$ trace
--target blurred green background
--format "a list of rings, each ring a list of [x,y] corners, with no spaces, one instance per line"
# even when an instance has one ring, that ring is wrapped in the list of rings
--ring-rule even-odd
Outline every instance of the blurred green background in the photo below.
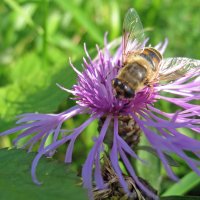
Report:
[[[169,44],[164,57],[180,56],[200,59],[200,11],[200,0],[187,1],[177,0],[132,0],[117,1],[97,0],[93,1],[77,0],[68,1],[60,0],[1,0],[0,5],[0,96],[0,132],[14,126],[15,117],[17,114],[31,112],[56,113],[75,105],[73,101],[69,100],[70,96],[57,87],[55,83],[59,83],[69,88],[76,82],[76,76],[69,66],[68,58],[71,57],[75,65],[82,70],[82,57],[85,56],[83,49],[83,44],[86,43],[89,51],[95,56],[94,49],[96,44],[103,48],[103,38],[106,31],[109,33],[108,38],[110,41],[121,35],[123,18],[128,8],[133,7],[136,9],[144,26],[146,36],[150,38],[150,43],[154,45],[168,37]],[[86,154],[92,144],[92,140],[84,139],[97,134],[97,123],[95,122],[88,128],[77,143],[75,149],[74,157],[75,163],[75,167],[79,166],[85,160]],[[68,121],[65,125],[72,128],[84,121],[85,115]],[[0,139],[0,147],[10,146],[14,136],[8,137],[4,137]],[[186,165],[181,163],[181,168],[175,169],[180,177],[190,172]],[[190,187],[190,194],[197,194],[199,180],[196,176],[197,183]],[[171,186],[172,182],[166,180],[162,192]],[[165,110],[170,112],[170,107],[166,104],[161,104]],[[62,159],[62,149],[59,155]],[[185,192],[182,185],[183,193],[187,193],[188,189]],[[161,181],[156,179],[158,185]],[[160,171],[163,177],[164,172]]]

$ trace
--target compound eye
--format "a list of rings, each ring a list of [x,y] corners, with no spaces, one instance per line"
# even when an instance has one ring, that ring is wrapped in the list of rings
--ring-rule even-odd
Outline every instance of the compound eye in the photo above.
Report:
[[[112,83],[115,88],[116,87],[121,85],[121,81],[119,79],[115,78],[112,80]]]
[[[133,98],[135,96],[135,92],[129,87],[126,86],[124,89],[125,89],[125,94],[124,92],[125,98]]]

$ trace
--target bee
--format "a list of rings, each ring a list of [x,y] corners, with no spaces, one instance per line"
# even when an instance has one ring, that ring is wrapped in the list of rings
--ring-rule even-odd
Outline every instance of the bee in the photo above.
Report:
[[[168,81],[177,79],[182,76],[192,68],[200,63],[194,60],[186,58],[174,58],[166,60],[167,59],[163,60],[161,53],[156,49],[152,47],[145,47],[145,40],[143,27],[139,17],[135,9],[132,8],[128,10],[125,16],[123,24],[122,49],[122,67],[119,71],[117,76],[112,80],[112,86],[114,90],[116,98],[121,99],[133,99],[137,92],[141,91],[144,87],[148,86],[152,88],[154,84],[162,80]]]
[[[143,89],[146,85],[150,85],[152,83],[156,80],[159,70],[159,65],[162,58],[161,53],[152,47],[144,48],[144,43],[145,43],[143,27],[139,17],[136,11],[132,8],[133,9],[129,9],[124,19],[123,26],[122,49],[123,47],[122,62],[122,67],[119,71],[117,77],[112,80],[112,84],[116,94],[116,97],[122,99],[124,98],[127,99],[133,98],[137,92]],[[133,45],[137,48],[132,49]]]

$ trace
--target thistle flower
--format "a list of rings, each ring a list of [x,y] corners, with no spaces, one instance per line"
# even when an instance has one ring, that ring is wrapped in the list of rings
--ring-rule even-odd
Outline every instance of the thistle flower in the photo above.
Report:
[[[41,156],[45,155],[52,156],[57,148],[63,144],[68,143],[68,147],[66,153],[65,162],[69,164],[72,160],[72,154],[75,141],[85,128],[94,120],[104,118],[99,135],[95,141],[93,146],[88,155],[82,169],[83,186],[92,192],[93,184],[93,176],[96,184],[97,188],[101,189],[106,187],[101,173],[100,154],[103,149],[106,134],[112,134],[112,146],[110,149],[110,159],[112,167],[117,175],[120,183],[127,194],[131,194],[118,162],[119,157],[120,157],[129,174],[141,190],[151,197],[156,198],[156,195],[146,187],[137,176],[128,158],[130,156],[143,162],[122,137],[119,133],[119,118],[122,116],[129,116],[136,122],[143,134],[144,134],[162,162],[167,173],[170,178],[177,181],[178,177],[174,174],[167,161],[165,153],[174,153],[184,160],[193,171],[200,175],[199,165],[200,161],[188,156],[185,151],[192,152],[199,159],[200,145],[200,141],[193,139],[186,135],[182,134],[179,128],[185,128],[200,134],[200,122],[199,118],[200,110],[200,105],[194,104],[194,100],[200,99],[200,61],[183,58],[173,58],[163,59],[160,68],[160,72],[170,78],[176,75],[177,81],[161,83],[157,81],[153,86],[153,88],[147,87],[137,93],[133,99],[119,99],[115,97],[112,86],[112,80],[117,76],[118,72],[122,66],[122,47],[120,46],[112,56],[110,50],[116,43],[108,44],[105,36],[105,48],[101,51],[97,46],[98,55],[94,60],[90,57],[85,46],[84,47],[87,58],[83,58],[83,62],[84,68],[83,72],[78,71],[70,61],[71,66],[77,74],[78,78],[77,82],[71,90],[66,89],[60,85],[61,89],[74,95],[75,99],[77,105],[59,114],[36,114],[32,113],[28,114],[20,115],[17,122],[18,126],[0,134],[2,135],[8,135],[18,131],[22,131],[15,141],[15,145],[21,139],[27,136],[34,135],[24,146],[29,146],[29,152],[35,143],[40,142],[38,153],[32,163],[32,176],[35,183],[40,184],[36,176],[36,167]],[[64,121],[84,113],[88,113],[89,117],[84,123],[72,130],[65,131],[61,128]],[[168,113],[154,107],[155,103],[160,100],[164,100],[178,107],[177,113]],[[167,45],[167,40],[154,47],[163,54]],[[47,145],[46,141],[49,135],[53,135],[52,143]],[[108,130],[110,123],[113,123],[113,129],[112,133]],[[137,42],[132,43],[132,49],[137,48]],[[95,170],[93,174],[93,166]],[[61,139],[58,135],[61,134]]]

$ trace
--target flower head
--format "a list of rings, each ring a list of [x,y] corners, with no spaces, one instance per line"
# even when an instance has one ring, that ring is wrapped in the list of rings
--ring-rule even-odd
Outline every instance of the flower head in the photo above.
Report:
[[[32,174],[34,182],[39,184],[35,172],[37,164],[41,156],[45,154],[52,155],[56,148],[67,142],[69,143],[67,148],[65,162],[71,162],[74,144],[76,139],[89,124],[96,119],[104,119],[101,128],[99,135],[88,155],[82,170],[83,185],[91,191],[93,186],[93,168],[95,165],[94,178],[97,188],[103,188],[107,185],[104,182],[101,172],[100,153],[103,151],[104,141],[107,134],[112,134],[112,145],[110,148],[110,158],[111,164],[117,175],[120,183],[126,192],[130,194],[128,187],[117,159],[120,157],[128,172],[141,190],[150,196],[155,197],[155,194],[146,187],[137,176],[128,158],[128,155],[143,162],[134,151],[127,143],[119,133],[120,126],[119,122],[119,118],[123,116],[128,116],[137,123],[162,162],[169,177],[174,180],[178,180],[167,162],[166,153],[175,153],[187,163],[190,168],[200,175],[200,171],[198,167],[200,163],[197,159],[191,158],[184,151],[189,151],[199,157],[200,147],[200,142],[185,135],[180,132],[179,128],[184,128],[195,131],[196,133],[200,133],[200,121],[198,117],[200,113],[200,106],[193,103],[193,100],[200,99],[200,61],[183,58],[175,58],[163,59],[160,65],[160,78],[163,82],[158,81],[151,87],[147,86],[136,94],[134,98],[130,99],[119,99],[115,96],[112,85],[112,81],[117,75],[122,66],[122,46],[118,48],[113,56],[110,52],[110,48],[117,43],[108,44],[105,38],[105,48],[101,51],[97,46],[98,55],[93,61],[85,48],[87,59],[83,59],[84,68],[83,72],[78,71],[70,61],[70,64],[78,76],[78,80],[71,90],[66,89],[60,85],[60,88],[74,95],[74,99],[77,105],[62,113],[58,114],[29,114],[21,115],[17,127],[1,133],[1,135],[7,135],[21,130],[22,132],[15,141],[32,134],[35,134],[25,145],[30,145],[30,150],[35,143],[41,141],[37,156],[35,158],[32,165]],[[82,125],[64,134],[65,130],[61,129],[62,123],[72,117],[83,113],[87,113],[91,115]],[[179,107],[178,111],[174,113],[167,113],[154,107],[155,103],[161,99]],[[167,41],[159,44],[155,47],[162,54],[167,46]],[[47,137],[52,134],[54,138],[50,144],[46,144]],[[113,123],[113,129],[111,133],[108,131],[110,123]],[[133,49],[137,47],[137,41],[131,45]],[[175,80],[169,83],[165,79],[170,80]],[[62,138],[57,137],[62,132]],[[170,97],[172,93],[175,97]]]

